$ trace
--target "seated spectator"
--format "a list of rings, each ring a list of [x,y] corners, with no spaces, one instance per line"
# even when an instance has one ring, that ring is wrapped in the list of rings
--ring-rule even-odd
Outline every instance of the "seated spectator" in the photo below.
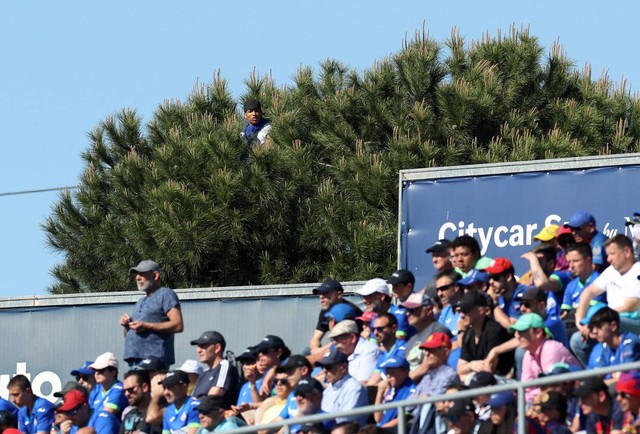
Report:
[[[255,402],[260,402],[267,398],[272,393],[272,380],[275,373],[275,368],[283,363],[292,353],[280,337],[272,335],[268,335],[254,347],[258,355],[258,371],[264,370],[262,385],[257,395],[251,394]]]
[[[243,106],[245,122],[243,129],[240,136],[244,143],[250,145],[264,145],[271,129],[271,125],[268,119],[262,116],[263,114],[260,101],[253,99],[249,99],[245,101]]]
[[[513,429],[516,419],[515,395],[511,391],[499,392],[501,393],[492,394],[487,402],[487,405],[490,409],[490,413],[489,424],[487,432],[491,434],[509,434],[513,433]]]
[[[240,428],[247,425],[243,420],[231,415],[227,417],[225,413],[223,397],[211,395],[203,396],[199,402],[195,401],[199,420],[198,425],[197,434],[210,434],[214,432],[222,432]]]
[[[382,379],[386,378],[386,373],[384,369],[381,365],[388,359],[404,359],[405,348],[406,342],[396,337],[397,324],[395,316],[388,313],[382,313],[377,316],[373,322],[373,329],[375,338],[380,350],[380,354],[376,362],[375,369],[367,382],[367,386],[376,386]]]
[[[458,285],[464,289],[464,291],[473,290],[484,292],[487,290],[489,277],[488,273],[482,270],[473,269],[463,278],[457,281],[457,285]]]
[[[356,434],[360,428],[359,424],[355,422],[344,422],[334,425],[331,431],[331,434]]]
[[[376,318],[377,314],[373,312],[365,311],[359,316],[355,318],[359,328],[361,329],[360,336],[369,341],[376,343],[374,335],[372,331],[372,327],[373,321]]]
[[[571,434],[572,432],[567,425],[567,404],[566,397],[558,391],[550,391],[548,392],[544,392],[540,395],[539,404],[541,412],[539,416],[539,419],[546,432],[550,434]]]
[[[329,327],[329,331],[339,322],[347,319],[356,320],[357,312],[355,308],[349,304],[345,303],[338,303],[330,308],[328,312],[324,314],[325,317],[328,321]]]
[[[325,375],[325,379],[328,384],[323,393],[322,402],[322,410],[327,413],[332,413],[351,409],[368,405],[368,395],[364,386],[349,374],[349,361],[347,355],[336,348],[333,348],[316,364],[322,368]],[[353,420],[363,425],[367,421],[367,416],[352,416],[354,417],[340,418],[336,419],[336,423]],[[302,411],[301,404],[298,400],[298,408]],[[302,379],[296,388],[299,388],[302,382]]]
[[[279,414],[279,419],[287,419],[295,417],[298,413],[297,399],[293,391],[301,379],[310,376],[312,371],[312,366],[306,357],[301,355],[293,355],[288,358],[287,362],[276,369],[276,374],[286,374],[288,379],[291,390],[285,406]]]
[[[593,264],[594,270],[601,272],[608,266],[604,252],[606,249],[605,243],[607,240],[607,236],[603,234],[596,229],[596,221],[593,215],[585,211],[576,211],[571,217],[569,221],[563,225],[571,230],[576,242],[583,242],[590,245],[593,253]]]
[[[486,393],[478,393],[471,399],[475,407],[476,419],[476,424],[479,432],[484,432],[489,431],[492,425],[491,422],[491,408],[488,403],[490,401],[491,395]],[[494,375],[489,372],[483,371],[474,373],[472,377],[470,378],[468,388],[470,389],[480,389],[496,385],[497,381]]]
[[[510,260],[506,258],[495,258],[485,270],[489,275],[489,287],[487,292],[493,300],[495,305],[493,312],[494,318],[502,327],[507,328],[516,321],[521,314],[520,309],[520,302],[518,295],[522,294],[529,288],[517,281],[514,268]]]
[[[380,352],[379,348],[374,344],[360,337],[356,322],[352,320],[344,320],[337,324],[331,331],[329,335],[337,348],[348,357],[348,370],[350,375],[357,380],[364,383],[370,378],[374,371]]]
[[[195,360],[191,359],[187,359],[182,364],[179,369],[186,373],[189,377],[190,384],[189,385],[188,394],[191,396],[200,377],[204,371],[201,365]]]
[[[387,283],[392,286],[392,291],[400,303],[403,302],[415,291],[415,277],[411,271],[402,269],[396,271],[387,279]]]
[[[463,333],[460,359],[457,366],[457,371],[461,379],[467,378],[470,374],[483,371],[494,372],[499,375],[507,375],[513,366],[513,351],[499,355],[497,364],[491,366],[485,362],[490,350],[510,339],[509,333],[494,320],[487,316],[487,299],[485,294],[474,291],[468,291],[463,297],[460,304],[461,317],[464,329]]]
[[[297,417],[303,417],[318,414],[329,413],[324,408],[324,395],[325,391],[319,381],[310,377],[303,377],[298,383],[293,391],[296,398],[298,409]],[[346,410],[340,405],[351,405],[346,400],[346,390],[332,396],[343,400],[326,404],[336,409],[332,411]],[[323,427],[328,430],[332,428],[335,424],[334,420],[329,419],[322,422]],[[290,432],[293,433],[303,432],[303,426],[297,424],[290,427]],[[350,384],[355,387],[357,385],[363,387],[356,382]],[[340,388],[345,384],[336,387]]]
[[[434,315],[434,302],[426,295],[415,293],[410,296],[402,305],[407,310],[407,318],[410,325],[416,328],[417,332],[406,344],[405,357],[410,365],[410,376],[415,382],[419,381],[425,373],[420,366],[425,352],[418,347],[434,332],[442,332],[446,334],[450,334],[449,329],[445,326],[437,322]]]
[[[255,424],[257,425],[270,423],[276,420],[284,409],[287,403],[288,398],[293,389],[290,385],[288,375],[277,367],[274,382],[275,395],[268,398],[261,403],[256,412],[255,419]]]
[[[362,311],[352,303],[343,298],[343,288],[339,281],[332,279],[327,279],[319,286],[313,290],[313,294],[319,296],[321,307],[316,327],[310,341],[311,354],[318,353],[320,358],[331,346],[330,342],[323,347],[321,343],[323,336],[329,331],[328,320],[325,315],[334,304],[344,303],[349,304],[356,312],[358,316],[362,315]]]
[[[567,398],[567,417],[568,425],[572,432],[584,431],[586,420],[580,409],[580,404],[579,399],[574,395],[575,381],[565,381],[561,383],[557,383],[541,386],[541,393],[555,391],[560,393]],[[544,373],[539,375],[539,377],[559,375],[580,370],[574,366],[571,366],[565,363],[556,363]]]
[[[199,401],[187,394],[189,379],[187,374],[179,370],[175,370],[167,373],[166,377],[160,383],[164,389],[164,396],[169,404],[164,413],[163,422],[163,434],[169,434],[178,432],[189,434],[195,434],[200,427],[198,407]]]
[[[236,357],[236,361],[242,363],[242,371],[244,382],[241,387],[236,405],[239,406],[246,403],[250,403],[254,402],[252,396],[252,390],[260,389],[262,382],[262,377],[264,371],[260,372],[258,371],[257,362],[257,352],[255,351],[255,347],[249,347]]]
[[[435,299],[438,295],[436,292],[436,277],[440,272],[444,272],[446,270],[453,270],[454,267],[450,259],[451,257],[451,241],[444,239],[440,239],[427,249],[426,248],[426,253],[432,256],[432,262],[435,272],[434,276],[425,286],[423,293],[433,299]]]
[[[587,243],[578,243],[567,247],[567,252],[566,254],[569,265],[569,270],[574,278],[567,286],[561,307],[563,317],[575,310],[578,306],[580,297],[584,289],[594,282],[596,278],[600,276],[600,272],[593,270],[591,248]],[[606,304],[606,293],[602,293],[593,299],[592,301]]]
[[[192,393],[195,398],[199,398],[206,395],[211,395],[223,397],[225,409],[229,409],[236,402],[238,394],[238,386],[239,376],[236,367],[224,358],[224,352],[226,348],[226,342],[223,336],[219,332],[213,331],[205,331],[198,339],[191,341],[191,345],[197,346],[197,352],[200,363],[206,365],[207,369],[199,378]]]
[[[91,428],[97,434],[118,434],[120,427],[120,420],[116,418],[114,414],[103,410],[92,414],[88,404],[86,391],[80,386],[65,393],[62,405],[56,409],[56,413],[63,413],[68,419],[64,422],[62,422],[60,432],[66,434],[70,432],[75,428],[77,433],[84,432],[89,432],[91,431],[81,429],[85,427]]]
[[[584,318],[585,314],[593,299],[606,291],[608,306],[620,314],[621,331],[638,333],[640,329],[640,281],[636,278],[640,273],[640,263],[635,259],[631,240],[622,234],[618,234],[604,243],[604,247],[611,266],[606,269],[593,283],[583,290],[575,315],[577,324]],[[577,325],[584,341],[588,338],[588,327]],[[574,349],[574,342],[572,338],[572,349]]]
[[[617,401],[612,399],[608,391],[608,387],[600,378],[594,377],[590,377],[579,381],[575,393],[580,399],[581,407],[583,412],[586,416],[586,433],[610,433],[621,430],[623,425],[623,413]]]
[[[476,420],[476,415],[474,406],[470,399],[458,399],[460,400],[453,401],[453,404],[448,409],[445,416],[450,430],[457,434],[470,434],[475,432]]]
[[[379,385],[375,401],[375,405],[385,403],[402,401],[408,399],[414,395],[416,391],[416,384],[409,376],[409,363],[403,358],[389,358],[382,363],[381,368],[385,369],[387,376],[387,381],[383,384]],[[380,428],[391,428],[398,425],[398,410],[395,408],[380,412],[374,412],[374,418]],[[405,412],[407,411],[405,406]]]
[[[82,386],[88,393],[88,400],[90,407],[96,398],[100,388],[96,388],[96,383],[94,375],[95,371],[89,366],[94,363],[91,361],[87,361],[79,368],[71,371],[70,373],[75,379],[78,385]]]
[[[548,314],[559,317],[562,298],[565,288],[571,280],[570,272],[555,270],[557,250],[552,247],[538,246],[520,257],[529,261],[532,279],[531,284],[536,287],[544,291],[548,294],[546,302]]]
[[[463,278],[473,269],[483,270],[489,265],[492,259],[487,257],[482,257],[481,254],[480,246],[477,240],[471,236],[466,234],[457,237],[451,244],[451,248],[453,257],[452,263],[455,267],[455,269]]]
[[[460,300],[464,293],[457,283],[462,277],[452,269],[447,269],[437,273],[436,278],[436,284],[435,291],[442,305],[442,309],[438,318],[438,322],[449,329],[453,337],[452,342],[457,342],[459,313],[453,308]]]
[[[535,313],[544,319],[545,325],[550,331],[554,340],[562,343],[565,347],[569,348],[569,341],[564,324],[560,318],[556,315],[548,313],[547,305],[548,295],[541,289],[534,287],[528,289],[523,293],[518,295],[520,306],[520,310],[522,315],[529,313]]]
[[[22,434],[17,428],[17,420],[15,416],[12,411],[0,410],[0,434]]]
[[[637,371],[630,371],[621,374],[615,387],[617,394],[616,398],[623,413],[623,424],[622,431],[626,433],[635,432],[637,433],[640,428],[640,373]]]
[[[123,386],[125,395],[129,404],[126,412],[125,410],[121,428],[121,434],[133,434],[137,433],[156,434],[161,434],[162,430],[162,425],[150,425],[146,420],[147,410],[151,401],[151,386],[148,374],[144,371],[135,370],[137,371],[130,371],[125,374]]]
[[[406,310],[400,306],[391,304],[391,295],[386,281],[380,278],[375,278],[367,281],[364,286],[356,291],[362,298],[365,305],[365,310],[379,314],[384,312],[388,312],[394,315],[397,321],[397,327],[396,336],[402,339],[408,339],[415,334],[415,330],[408,324],[406,316]]]
[[[559,226],[556,224],[552,224],[544,227],[540,232],[535,235],[533,239],[540,242],[539,246],[552,247],[557,250],[556,259],[556,270],[566,271],[569,267],[566,259],[565,252],[561,247],[557,239],[557,237]]]
[[[18,428],[21,432],[26,434],[49,433],[51,429],[54,419],[54,405],[46,399],[37,396],[33,393],[30,381],[26,376],[20,374],[15,376],[8,382],[7,387],[8,393],[13,403],[18,409]]]
[[[521,348],[525,350],[522,370],[521,381],[525,382],[534,379],[551,368],[555,363],[564,363],[577,368],[580,366],[577,360],[566,347],[559,342],[549,339],[552,335],[541,316],[535,313],[528,313],[521,316],[516,323],[511,326],[509,330],[514,332]],[[526,388],[526,401],[531,404],[535,396],[537,396],[540,392],[539,388]]]
[[[98,392],[94,396],[94,401],[89,404],[93,411],[89,425],[93,427],[94,420],[103,410],[114,414],[119,420],[123,410],[128,405],[126,397],[124,395],[123,384],[118,379],[118,360],[114,354],[109,351],[98,356],[94,362],[90,367],[95,371],[94,376]]]
[[[603,307],[592,315],[589,321],[589,328],[595,336],[598,343],[594,347],[594,351],[599,351],[596,347],[601,347],[600,357],[595,360],[593,364],[587,366],[588,369],[611,366],[632,362],[640,360],[640,339],[637,334],[631,333],[621,333],[620,328],[620,321],[618,312],[608,307]],[[607,375],[605,382],[609,383],[613,382],[620,376],[619,372],[612,375]]]

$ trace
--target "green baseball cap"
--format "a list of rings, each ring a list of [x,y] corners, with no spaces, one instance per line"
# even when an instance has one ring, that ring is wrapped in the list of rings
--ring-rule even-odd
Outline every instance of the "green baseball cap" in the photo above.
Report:
[[[522,332],[532,328],[539,328],[544,329],[546,333],[549,338],[553,338],[553,335],[548,328],[547,328],[543,319],[541,316],[535,313],[527,313],[520,316],[517,321],[513,325],[509,327],[509,331],[513,333],[513,332],[517,331]]]

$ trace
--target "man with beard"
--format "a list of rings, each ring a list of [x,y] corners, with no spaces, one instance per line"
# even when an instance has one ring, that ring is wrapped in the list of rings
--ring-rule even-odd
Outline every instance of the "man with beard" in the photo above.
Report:
[[[174,345],[174,334],[183,332],[183,320],[179,301],[176,294],[169,288],[161,287],[160,280],[161,270],[159,265],[151,260],[144,260],[129,270],[134,275],[138,290],[145,292],[146,296],[138,300],[131,314],[124,313],[120,319],[120,325],[124,327],[125,337],[124,361],[128,362],[130,368],[134,368],[144,360],[150,357],[156,357],[162,360],[165,370],[175,362]]]
[[[189,383],[189,379],[187,374],[179,370],[167,372],[166,378],[160,382],[164,389],[164,395],[169,405],[164,412],[163,421],[163,434],[195,434],[200,426],[198,407],[199,401],[194,398],[187,395],[187,391]]]
[[[636,371],[629,371],[621,375],[615,387],[617,394],[617,400],[623,412],[623,432],[637,432],[640,428],[640,374]]]
[[[120,434],[161,434],[162,430],[162,425],[153,426],[146,422],[146,417],[147,409],[151,400],[151,389],[149,377],[147,373],[143,371],[130,371],[125,374],[124,381],[124,393],[128,401],[129,405],[120,427]]]

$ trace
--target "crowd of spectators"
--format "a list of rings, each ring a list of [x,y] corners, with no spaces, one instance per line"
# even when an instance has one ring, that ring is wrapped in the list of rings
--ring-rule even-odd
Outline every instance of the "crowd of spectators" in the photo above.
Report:
[[[11,401],[0,400],[0,427],[28,434],[44,433],[69,434],[206,434],[251,425],[261,434],[277,432],[263,427],[272,422],[292,420],[291,433],[339,434],[393,432],[399,423],[398,408],[356,416],[330,416],[350,409],[417,398],[443,396],[438,402],[404,407],[411,433],[512,433],[516,427],[516,398],[515,393],[477,394],[471,399],[448,400],[446,394],[513,381],[524,381],[586,369],[608,367],[640,360],[640,268],[631,239],[620,234],[607,238],[597,231],[594,216],[579,210],[566,224],[545,226],[534,238],[539,244],[521,256],[530,266],[519,275],[508,257],[482,258],[477,240],[468,235],[437,241],[425,251],[431,256],[436,273],[424,288],[417,288],[411,270],[398,270],[386,279],[372,278],[356,291],[362,303],[347,302],[341,283],[330,278],[313,290],[321,305],[315,330],[309,330],[309,348],[301,354],[293,354],[281,336],[268,335],[230,361],[225,357],[226,339],[219,331],[207,331],[190,341],[198,360],[188,360],[175,369],[174,336],[184,330],[180,302],[172,290],[161,286],[161,267],[149,259],[130,269],[139,290],[145,293],[130,312],[120,318],[125,344],[123,364],[109,351],[71,371],[72,380],[57,395],[60,401],[54,404],[33,394],[28,378],[18,374],[7,385]],[[640,425],[640,373],[631,371],[525,389],[527,433],[636,433]],[[296,424],[294,418],[327,413],[328,420],[313,424]]]

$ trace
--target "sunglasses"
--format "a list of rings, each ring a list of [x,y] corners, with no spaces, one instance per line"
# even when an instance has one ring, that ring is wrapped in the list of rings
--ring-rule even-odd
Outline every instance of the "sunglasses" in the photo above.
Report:
[[[374,327],[372,328],[373,330],[378,332],[382,332],[388,327],[389,327],[387,324],[386,326],[378,327]]]
[[[421,310],[422,306],[417,306],[419,307],[411,308],[405,308],[407,313],[410,315],[414,315]]]
[[[523,306],[529,309],[532,307],[532,303],[528,301],[522,301],[521,304],[521,306]]]
[[[137,385],[132,387],[123,389],[124,393],[127,394],[133,394],[139,387],[139,385]]]
[[[627,399],[631,397],[632,395],[628,393],[624,392],[618,392],[618,396],[623,399]]]
[[[489,279],[496,281],[501,280],[499,279],[503,276],[502,272],[501,274],[495,274],[489,275]]]
[[[90,381],[91,378],[93,378],[93,376],[87,375],[79,375],[75,377],[77,382],[79,382],[81,380],[86,381]]]
[[[286,378],[275,378],[274,381],[274,385],[288,385],[288,379]]]
[[[454,287],[456,285],[452,283],[452,284],[445,285],[438,287],[436,287],[436,291],[439,292],[448,290]]]

